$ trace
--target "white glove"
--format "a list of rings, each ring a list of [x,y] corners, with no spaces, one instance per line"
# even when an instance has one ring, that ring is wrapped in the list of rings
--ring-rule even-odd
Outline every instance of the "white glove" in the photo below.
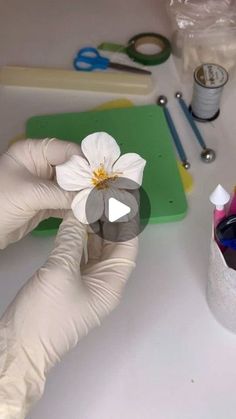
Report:
[[[76,345],[81,338],[92,328],[100,324],[102,318],[110,312],[120,300],[124,286],[135,265],[138,240],[137,238],[122,243],[114,243],[105,241],[93,234],[89,249],[89,261],[87,265],[80,267],[82,253],[87,234],[85,227],[73,215],[71,211],[67,211],[66,217],[62,223],[56,239],[55,247],[45,265],[37,271],[21,290],[9,307],[0,321],[0,419],[23,419],[31,407],[41,396],[43,392],[47,373],[56,362],[60,361],[64,354]],[[118,223],[112,225],[112,230],[117,229],[117,235],[122,234],[122,229],[133,228],[131,223]],[[110,228],[108,223],[104,228]]]
[[[54,181],[55,171],[54,166],[62,163],[66,161],[74,154],[80,154],[80,147],[75,144],[54,139],[47,139],[43,140],[28,140],[20,141],[12,145],[7,152],[0,156],[0,250],[9,244],[18,240],[24,236],[43,220],[52,216],[58,216],[62,214],[58,210],[69,209],[73,198],[74,194],[63,191]]]

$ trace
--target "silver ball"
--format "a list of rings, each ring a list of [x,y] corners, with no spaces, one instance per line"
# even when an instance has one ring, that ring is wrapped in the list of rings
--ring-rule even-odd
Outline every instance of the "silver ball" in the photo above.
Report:
[[[178,99],[182,98],[183,94],[182,96],[182,92],[178,91],[177,91],[175,95],[176,98]]]
[[[214,161],[216,157],[216,154],[214,150],[207,148],[202,151],[200,157],[201,155],[201,160],[206,163],[210,163]]]
[[[191,166],[189,162],[187,161],[186,161],[182,163],[183,167],[187,170],[190,169]]]
[[[158,97],[157,102],[158,105],[163,107],[167,105],[168,101],[166,96],[162,95]]]

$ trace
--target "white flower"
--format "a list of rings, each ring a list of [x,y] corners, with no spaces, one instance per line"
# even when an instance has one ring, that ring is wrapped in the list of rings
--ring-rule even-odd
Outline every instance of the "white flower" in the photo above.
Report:
[[[143,171],[146,163],[147,162],[136,153],[129,153],[125,154],[120,157],[120,149],[114,138],[104,132],[99,132],[87,136],[81,143],[81,147],[84,157],[76,155],[72,156],[69,161],[56,167],[56,175],[58,184],[66,191],[79,191],[72,203],[72,209],[78,220],[84,223],[91,223],[100,219],[104,211],[105,201],[106,203],[108,194],[114,196],[119,199],[119,194],[122,201],[126,201],[131,207],[135,200],[132,194],[123,189],[132,189],[136,188],[142,184]],[[93,189],[96,204],[92,209],[88,218],[86,212],[86,203],[90,193]],[[131,180],[131,184],[127,186],[127,182],[124,182],[126,186],[122,185],[122,178]]]

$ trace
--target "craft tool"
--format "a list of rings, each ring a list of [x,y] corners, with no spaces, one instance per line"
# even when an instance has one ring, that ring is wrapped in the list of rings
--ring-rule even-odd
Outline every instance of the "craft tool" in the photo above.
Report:
[[[119,98],[121,99],[116,99],[109,101],[103,103],[90,110],[92,111],[96,111],[110,109],[124,108],[133,107],[134,105],[134,103],[128,99],[124,98]]]
[[[215,231],[215,235],[218,242],[225,247],[228,247],[232,249],[236,250],[236,215],[231,215],[221,220],[217,225]]]
[[[234,192],[229,208],[228,215],[235,215],[236,213],[236,187],[235,185]]]
[[[178,153],[180,158],[182,162],[182,164],[185,169],[189,169],[190,167],[190,163],[189,163],[184,149],[181,142],[180,138],[176,129],[172,118],[167,106],[168,101],[166,96],[162,95],[157,99],[157,104],[163,108],[164,114],[174,142]]]
[[[217,64],[206,63],[201,65],[195,70],[194,75],[194,82],[192,102],[191,101],[190,111],[195,119],[202,122],[212,121],[218,117],[220,112],[219,107],[224,85],[228,82],[228,74],[226,70],[222,67]]]
[[[180,174],[181,178],[185,192],[187,193],[192,191],[194,184],[193,175],[192,177],[191,173],[184,168],[179,160],[178,159],[177,164]]]
[[[146,33],[141,33],[134,36],[129,40],[126,46],[112,43],[108,42],[104,42],[98,46],[98,50],[104,50],[114,52],[126,53],[132,60],[140,63],[147,66],[152,65],[158,65],[166,61],[169,57],[171,53],[171,45],[168,39],[162,35],[156,33],[148,32]],[[156,53],[149,54],[147,53],[143,53],[139,50],[147,45],[151,45],[161,50]]]
[[[105,70],[109,68],[121,71],[125,71],[125,72],[150,75],[152,72],[145,70],[139,68],[110,61],[107,57],[101,56],[97,49],[92,47],[86,47],[81,49],[80,49],[73,61],[74,67],[76,70],[81,71]]]
[[[151,93],[153,89],[152,80],[150,75],[142,74],[134,74],[122,72],[79,72],[68,70],[45,68],[38,68],[22,67],[8,66],[0,68],[0,84],[4,85],[30,87],[47,88],[66,89],[81,90],[136,94],[141,95]]]
[[[198,142],[202,148],[202,151],[200,155],[202,161],[207,163],[212,162],[216,159],[216,154],[214,150],[207,147],[205,142],[194,120],[192,115],[189,110],[182,96],[182,92],[176,92],[175,96],[178,100],[178,102],[182,110],[192,129],[196,137]]]
[[[214,227],[216,227],[220,221],[226,217],[226,213],[225,206],[230,200],[230,196],[228,192],[219,184],[212,193],[209,198],[211,203],[215,204],[214,215]]]

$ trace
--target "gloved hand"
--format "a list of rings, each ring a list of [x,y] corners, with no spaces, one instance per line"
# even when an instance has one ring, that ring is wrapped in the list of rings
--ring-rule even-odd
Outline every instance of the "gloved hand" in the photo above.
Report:
[[[73,193],[64,191],[53,181],[55,174],[54,165],[60,164],[66,161],[74,154],[80,154],[80,147],[75,144],[54,139],[46,139],[42,140],[30,140],[20,141],[12,145],[7,152],[0,156],[0,250],[9,244],[18,240],[24,236],[43,220],[52,216],[58,216],[62,214],[58,210],[70,209]]]
[[[64,354],[76,345],[80,339],[88,333],[90,329],[100,324],[102,318],[106,315],[116,306],[120,299],[126,282],[135,265],[138,240],[137,238],[124,242],[116,243],[106,241],[93,234],[88,250],[89,256],[89,262],[81,268],[81,257],[87,234],[85,226],[75,219],[71,211],[68,211],[62,223],[56,239],[55,247],[45,265],[39,269],[20,291],[5,313],[0,321],[0,419],[23,419],[31,407],[41,396],[43,392],[47,373],[56,362],[60,361]],[[112,224],[114,238],[114,229],[117,229],[117,236],[122,233],[122,229],[135,228],[131,223]]]

